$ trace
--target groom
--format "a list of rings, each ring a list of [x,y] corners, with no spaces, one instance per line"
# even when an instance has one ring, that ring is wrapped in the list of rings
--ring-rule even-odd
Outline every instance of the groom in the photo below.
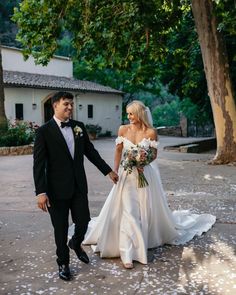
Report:
[[[87,194],[87,182],[83,163],[84,159],[84,155],[105,175],[109,175],[115,184],[118,180],[118,176],[106,163],[101,157],[90,141],[83,122],[75,121],[70,119],[73,112],[73,94],[66,92],[57,92],[51,98],[54,114],[53,118],[37,130],[34,148],[34,163],[33,170],[37,199],[38,207],[44,211],[48,211],[50,215],[52,224],[54,228],[54,232],[56,247],[57,261],[59,268],[59,277],[64,280],[71,280],[71,274],[69,264],[69,248],[74,250],[78,258],[85,263],[89,263],[89,259],[86,253],[81,246],[90,218]],[[69,210],[75,226],[74,235],[67,245]]]

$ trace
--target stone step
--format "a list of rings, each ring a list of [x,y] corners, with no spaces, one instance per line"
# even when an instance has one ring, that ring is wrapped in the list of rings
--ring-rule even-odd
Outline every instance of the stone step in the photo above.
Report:
[[[208,138],[208,139],[191,142],[183,144],[183,143],[178,145],[170,146],[166,146],[165,145],[164,150],[169,151],[173,151],[187,153],[200,153],[216,149],[216,138]]]

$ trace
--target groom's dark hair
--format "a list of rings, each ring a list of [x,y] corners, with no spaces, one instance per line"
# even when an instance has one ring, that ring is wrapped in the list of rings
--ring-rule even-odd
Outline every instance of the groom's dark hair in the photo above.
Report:
[[[59,92],[54,93],[51,98],[51,104],[54,105],[52,104],[60,100],[61,99],[72,99],[73,101],[73,97],[74,98],[72,93],[68,92],[59,91]]]

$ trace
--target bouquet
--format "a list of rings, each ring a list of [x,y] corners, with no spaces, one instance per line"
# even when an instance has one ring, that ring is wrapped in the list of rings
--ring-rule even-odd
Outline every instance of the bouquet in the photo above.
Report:
[[[155,157],[155,149],[149,147],[147,148],[136,145],[138,146],[134,147],[133,147],[125,151],[123,156],[123,160],[121,161],[121,165],[122,165],[124,169],[128,174],[132,173],[134,167],[137,168],[138,174],[138,187],[140,188],[144,187],[148,185],[148,182],[143,172],[143,170],[144,166],[150,164],[148,163],[152,162]]]

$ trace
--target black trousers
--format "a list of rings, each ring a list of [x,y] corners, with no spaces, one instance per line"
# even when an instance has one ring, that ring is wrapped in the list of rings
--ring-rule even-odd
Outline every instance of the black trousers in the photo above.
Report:
[[[52,224],[54,228],[54,234],[56,246],[57,261],[58,265],[69,264],[70,257],[69,256],[69,248],[67,245],[68,234],[69,218],[69,212],[71,212],[72,221],[75,225],[75,231],[73,237],[72,236],[74,246],[79,248],[81,244],[84,239],[84,236],[87,230],[88,224],[90,220],[90,214],[88,204],[88,200],[87,196],[80,193],[76,192],[71,199],[65,200],[50,200],[50,205],[51,205],[48,209],[51,219]]]

